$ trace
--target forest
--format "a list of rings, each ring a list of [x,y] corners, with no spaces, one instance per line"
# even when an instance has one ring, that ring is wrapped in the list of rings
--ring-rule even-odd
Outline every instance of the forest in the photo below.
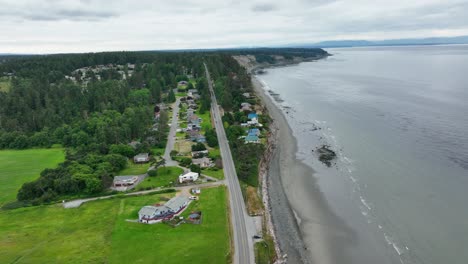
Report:
[[[23,149],[36,147],[47,148],[56,145],[63,146],[66,150],[66,160],[56,168],[44,170],[38,180],[23,185],[17,196],[18,200],[34,204],[53,201],[59,198],[78,194],[91,195],[104,191],[112,182],[112,177],[126,166],[127,158],[131,158],[135,153],[150,152],[153,147],[164,147],[166,143],[168,115],[162,110],[159,117],[155,119],[154,107],[161,102],[170,103],[176,99],[172,90],[177,86],[177,81],[186,78],[187,73],[196,78],[204,76],[203,59],[201,54],[186,53],[116,52],[109,53],[69,54],[44,56],[16,57],[4,60],[0,65],[0,72],[10,79],[10,90],[0,92],[0,149]],[[88,72],[86,81],[69,77],[78,75],[76,70],[84,67]],[[117,74],[116,70],[106,65],[122,66],[124,74]],[[200,81],[201,94],[207,94],[206,82]],[[132,141],[141,142],[135,150],[127,144]],[[205,109],[210,109],[209,96],[205,96]]]
[[[187,80],[189,75],[197,80],[196,86],[201,96],[201,112],[209,111],[211,103],[203,63],[207,64],[215,83],[215,92],[220,104],[226,112],[236,109],[243,100],[242,93],[252,91],[250,75],[233,59],[232,55],[251,53],[258,56],[267,52],[271,55],[296,53],[302,56],[316,56],[321,52],[288,49],[280,50],[245,50],[186,52],[112,52],[77,54],[64,54],[37,56],[5,56],[0,63],[0,74],[3,80],[9,80],[9,90],[0,90],[0,149],[48,148],[55,145],[65,147],[67,159],[56,168],[44,170],[36,181],[25,183],[16,197],[25,204],[38,204],[76,195],[94,195],[105,191],[110,185],[115,174],[126,166],[126,160],[136,153],[151,152],[152,148],[162,148],[166,145],[168,115],[162,110],[159,118],[155,119],[156,104],[175,102],[174,90],[179,80]],[[240,131],[238,127],[239,118],[228,114],[223,118],[228,125],[227,130],[239,178],[250,185],[256,185],[258,161],[263,153],[263,144],[243,144],[238,138]],[[217,144],[214,131],[210,131],[209,136],[211,145]],[[133,141],[140,142],[136,150],[127,144]]]

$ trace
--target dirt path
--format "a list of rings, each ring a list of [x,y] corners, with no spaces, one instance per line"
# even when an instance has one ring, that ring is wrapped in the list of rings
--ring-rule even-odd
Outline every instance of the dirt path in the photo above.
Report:
[[[171,188],[165,188],[168,189],[174,189],[180,192],[178,195],[183,192],[184,193],[190,193],[190,189],[193,188],[202,188],[213,187],[222,185],[226,184],[224,180],[220,181],[218,181],[205,183],[201,184],[196,184],[183,186]],[[105,196],[74,200],[63,203],[63,207],[66,208],[75,208],[86,202],[98,200],[108,199],[119,195],[121,194],[117,194],[115,195],[111,195]],[[146,194],[156,191],[161,191],[166,189],[164,189],[156,188],[156,189],[127,193],[123,194],[126,196],[132,196]]]

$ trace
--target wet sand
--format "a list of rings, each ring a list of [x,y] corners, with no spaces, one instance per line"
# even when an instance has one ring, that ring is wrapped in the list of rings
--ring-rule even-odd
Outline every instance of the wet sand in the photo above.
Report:
[[[261,98],[273,121],[272,129],[277,132],[272,134],[276,137],[274,149],[269,165],[267,181],[271,215],[277,240],[283,255],[287,254],[286,263],[318,263],[323,264],[352,263],[348,250],[357,240],[352,230],[346,226],[345,222],[334,214],[330,209],[317,184],[313,169],[296,158],[297,142],[283,113],[274,103],[271,97],[267,95],[261,84],[256,78],[252,79],[256,93]]]

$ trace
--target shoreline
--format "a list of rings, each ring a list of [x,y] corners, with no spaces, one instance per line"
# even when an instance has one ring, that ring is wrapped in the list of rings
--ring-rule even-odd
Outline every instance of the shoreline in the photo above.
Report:
[[[265,180],[267,198],[270,205],[275,204],[268,207],[270,221],[273,225],[275,240],[280,250],[279,258],[282,262],[282,256],[287,256],[284,261],[292,263],[348,263],[350,259],[347,249],[349,245],[356,242],[356,238],[352,231],[346,225],[343,220],[336,216],[329,207],[327,202],[316,183],[315,170],[295,157],[298,150],[297,141],[283,111],[273,101],[269,96],[256,76],[251,77],[255,92],[259,96],[273,121],[271,126],[273,146]]]

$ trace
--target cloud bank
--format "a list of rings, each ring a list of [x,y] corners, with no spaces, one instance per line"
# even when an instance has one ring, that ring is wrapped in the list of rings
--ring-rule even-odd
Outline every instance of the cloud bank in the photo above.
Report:
[[[348,1],[303,0],[253,1],[185,0],[162,1],[154,0],[141,0],[137,1],[123,0],[106,1],[102,0],[47,0],[43,1],[23,0],[0,0],[0,53],[45,53],[120,50],[140,50],[206,48],[223,48],[228,47],[282,45],[292,43],[309,43],[327,40],[352,39],[367,39],[371,40],[401,38],[468,35],[468,1],[452,0],[423,0],[401,1],[362,0]]]

